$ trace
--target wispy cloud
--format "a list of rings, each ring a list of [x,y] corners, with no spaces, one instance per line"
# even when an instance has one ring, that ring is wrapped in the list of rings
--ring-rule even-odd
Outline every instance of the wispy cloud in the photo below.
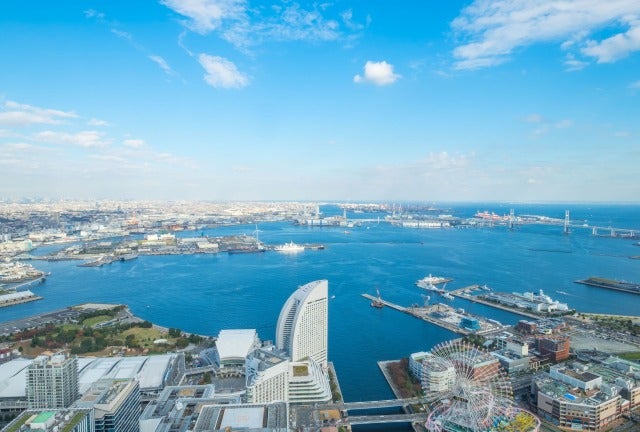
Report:
[[[350,40],[364,29],[365,25],[359,23],[354,19],[352,10],[343,10],[334,14],[334,18],[328,18],[330,3],[315,4],[307,9],[296,2],[283,2],[270,7],[262,6],[249,7],[247,0],[161,0],[163,4],[186,19],[181,21],[188,30],[204,35],[215,32],[222,38],[242,50],[267,41],[331,41],[343,38]]]
[[[245,17],[246,9],[246,0],[162,0],[161,3],[181,15],[188,19],[183,21],[184,25],[193,31],[202,34],[206,34],[220,27],[221,23],[225,20],[240,20]]]
[[[568,53],[565,59],[564,63],[566,71],[578,71],[584,69],[589,63],[586,61],[576,59],[574,54]]]
[[[369,82],[379,86],[393,84],[402,76],[394,73],[394,66],[384,61],[379,62],[367,61],[364,67],[364,72],[363,76],[356,74],[353,79],[355,83],[362,83]]]
[[[109,126],[109,123],[106,121],[94,118],[92,118],[88,121],[88,125],[93,126],[101,126],[99,127],[105,126]]]
[[[105,147],[109,145],[110,140],[106,139],[104,133],[97,131],[82,131],[75,133],[56,131],[49,131],[37,132],[33,137],[35,141],[45,142],[54,144],[71,145],[87,148],[94,147]]]
[[[25,104],[21,104],[13,101],[6,100],[3,109],[0,113],[0,125],[21,127],[36,124],[59,124],[68,119],[76,118],[78,115],[71,111],[64,111],[37,107]]]
[[[178,73],[172,69],[164,58],[156,54],[151,54],[147,48],[135,40],[133,34],[120,28],[119,24],[115,21],[107,19],[105,14],[101,12],[90,9],[85,12],[85,17],[96,21],[96,22],[109,28],[109,31],[118,37],[125,40],[128,44],[138,51],[144,54],[164,72],[167,76],[178,76]]]
[[[124,140],[123,141],[123,145],[126,147],[133,148],[137,149],[142,148],[146,145],[145,144],[144,140],[140,139],[126,139]]]
[[[528,123],[540,123],[544,121],[544,117],[541,115],[537,113],[533,113],[526,116],[525,115],[524,121]]]
[[[572,127],[574,123],[573,122],[572,120],[568,119],[563,119],[557,122],[556,122],[554,126],[559,129],[564,129]]]
[[[234,63],[222,57],[205,54],[201,54],[198,58],[200,63],[206,72],[204,76],[205,81],[211,86],[217,88],[241,88],[249,85],[249,78],[243,73],[239,71]]]
[[[159,66],[167,75],[172,76],[176,75],[176,73],[169,65],[166,61],[165,59],[160,56],[154,55],[150,55],[149,58],[151,60]]]
[[[611,0],[604,2],[593,0],[568,0],[560,2],[553,0],[540,0],[533,2],[529,0],[475,0],[471,5],[462,10],[460,15],[450,24],[462,42],[453,50],[455,69],[474,69],[496,65],[507,61],[517,49],[541,42],[555,42],[561,44],[564,50],[577,49],[576,53],[596,58],[600,63],[616,61],[632,52],[640,49],[640,37],[637,18],[640,13],[640,3],[636,0]],[[624,26],[627,30],[600,41],[592,40],[585,41],[586,36],[602,29],[618,29]],[[579,59],[570,58],[564,63],[572,70],[583,66]]]
[[[629,85],[629,88],[634,89],[640,89],[640,80],[633,82]]]

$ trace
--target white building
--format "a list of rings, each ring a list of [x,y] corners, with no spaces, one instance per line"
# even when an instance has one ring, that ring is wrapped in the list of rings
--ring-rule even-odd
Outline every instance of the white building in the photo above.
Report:
[[[257,333],[255,329],[236,329],[234,330],[221,330],[216,341],[216,346],[218,353],[221,367],[244,367],[246,358],[249,354],[260,346],[260,342]]]
[[[423,390],[428,393],[448,391],[453,386],[456,372],[453,364],[445,362],[429,353],[423,352],[410,354],[409,361],[409,367],[412,374],[420,380]]]
[[[288,392],[288,402],[295,403],[327,402],[332,398],[327,369],[328,319],[328,280],[317,280],[302,286],[291,295],[284,304],[278,319],[276,331],[276,345],[278,349],[287,353],[291,360],[289,373]]]
[[[332,397],[328,376],[326,372],[319,364],[312,360],[297,362],[290,363],[289,380],[288,386],[289,388],[288,401],[291,403],[304,403],[327,402],[331,401]]]
[[[78,363],[76,357],[68,357],[63,354],[58,354],[51,356],[42,355],[37,357],[27,369],[26,382],[26,390],[29,407],[33,409],[56,408],[67,408],[79,397],[78,382]]]
[[[276,401],[287,401],[289,389],[289,363],[288,359],[275,353],[273,349],[262,349],[254,351],[247,359],[245,371],[248,403],[270,403]]]
[[[328,323],[328,280],[317,280],[302,286],[291,295],[285,303],[278,318],[276,333],[276,347],[287,352],[293,363],[308,358],[313,360],[325,369],[327,365]]]

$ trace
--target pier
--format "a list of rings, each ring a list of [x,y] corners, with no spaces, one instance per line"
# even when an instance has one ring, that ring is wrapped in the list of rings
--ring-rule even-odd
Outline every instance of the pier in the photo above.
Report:
[[[453,332],[464,336],[472,334],[482,334],[501,329],[503,326],[496,322],[494,323],[480,317],[474,316],[463,311],[457,311],[453,308],[444,304],[439,304],[421,307],[416,306],[408,307],[404,307],[368,294],[362,294],[363,297],[372,301],[378,301],[384,305],[393,309],[406,313],[422,320]],[[472,329],[460,326],[460,323],[465,319],[474,322],[477,328]],[[440,314],[441,318],[434,316]]]
[[[640,294],[640,284],[636,283],[615,280],[598,277],[590,277],[584,280],[580,280],[574,281],[577,283],[596,287],[609,289],[631,293]]]
[[[372,301],[378,301],[383,304],[383,305],[399,311],[402,312],[407,313],[408,309],[405,307],[400,306],[382,299],[382,298],[377,297],[367,294],[362,294],[363,297]]]
[[[462,299],[492,307],[498,309],[504,310],[515,314],[531,318],[538,319],[544,316],[543,315],[539,315],[519,309],[500,304],[482,299],[477,296],[471,295],[466,292],[479,289],[479,285],[473,285],[471,286],[448,292],[449,294]]]

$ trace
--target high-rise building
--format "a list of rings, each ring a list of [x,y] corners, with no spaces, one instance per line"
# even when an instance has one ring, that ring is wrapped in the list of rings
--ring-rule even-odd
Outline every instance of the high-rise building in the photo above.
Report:
[[[246,368],[247,401],[250,403],[270,403],[276,401],[287,401],[289,396],[289,362],[287,358],[279,355],[272,349],[264,349],[255,350],[247,359]]]
[[[313,360],[324,368],[327,366],[328,322],[328,280],[317,280],[302,286],[291,295],[285,303],[278,318],[276,333],[276,344],[278,349],[283,350],[290,356],[291,361],[296,362],[308,358]]]
[[[74,357],[68,357],[64,354],[59,354],[51,356],[42,355],[36,358],[27,370],[27,397],[29,408],[33,409],[54,408],[65,408],[70,406],[79,397],[78,384],[78,370],[77,359]]]
[[[91,388],[73,405],[78,408],[89,408],[94,410],[95,432],[136,432],[140,431],[139,420],[141,412],[139,386],[137,381],[133,379],[102,379],[92,384]]]

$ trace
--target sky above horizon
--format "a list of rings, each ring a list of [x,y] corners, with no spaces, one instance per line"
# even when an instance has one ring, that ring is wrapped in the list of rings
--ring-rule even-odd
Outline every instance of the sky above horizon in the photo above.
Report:
[[[84,1],[4,0],[0,10],[0,198],[30,197],[96,199],[312,200],[523,201],[640,201],[640,3],[636,0],[543,0],[407,1],[370,0],[321,2],[228,0]]]

